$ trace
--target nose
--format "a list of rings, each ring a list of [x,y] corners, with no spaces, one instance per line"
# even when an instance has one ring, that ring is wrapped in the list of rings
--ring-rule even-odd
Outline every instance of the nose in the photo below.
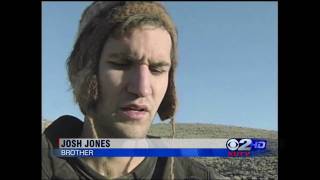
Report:
[[[152,93],[150,79],[150,71],[148,65],[144,64],[137,64],[132,70],[130,74],[129,73],[128,92],[136,95],[139,97],[145,97],[151,94]]]

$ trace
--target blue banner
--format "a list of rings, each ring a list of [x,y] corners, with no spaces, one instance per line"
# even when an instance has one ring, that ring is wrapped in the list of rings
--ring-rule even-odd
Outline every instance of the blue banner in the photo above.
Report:
[[[232,152],[227,149],[209,149],[203,148],[205,149],[195,148],[176,148],[178,149],[170,148],[146,148],[140,149],[136,148],[132,149],[126,148],[119,148],[117,149],[113,148],[111,149],[57,149],[53,150],[53,155],[61,157],[132,157],[130,156],[137,157],[247,157],[256,156],[263,153],[263,151],[256,152],[254,153],[250,152],[240,153],[237,151]]]

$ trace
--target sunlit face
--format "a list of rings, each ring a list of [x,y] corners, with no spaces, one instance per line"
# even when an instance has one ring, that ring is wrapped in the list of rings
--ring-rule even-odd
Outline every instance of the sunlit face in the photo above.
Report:
[[[96,110],[96,124],[102,131],[110,137],[119,138],[141,138],[145,137],[149,129],[153,119],[167,90],[169,73],[171,62],[170,56],[171,46],[171,39],[169,34],[165,29],[151,26],[144,26],[135,29],[126,35],[119,38],[109,38],[103,48],[99,65],[98,81],[99,83],[99,97]]]

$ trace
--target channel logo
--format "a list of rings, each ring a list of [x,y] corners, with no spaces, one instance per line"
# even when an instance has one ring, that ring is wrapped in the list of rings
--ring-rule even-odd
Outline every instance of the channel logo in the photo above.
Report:
[[[257,139],[252,139],[246,138],[242,139],[238,138],[231,138],[233,139],[229,139],[226,143],[226,146],[229,151],[228,154],[229,157],[249,157],[252,153],[253,151],[264,150],[266,149],[267,140]]]

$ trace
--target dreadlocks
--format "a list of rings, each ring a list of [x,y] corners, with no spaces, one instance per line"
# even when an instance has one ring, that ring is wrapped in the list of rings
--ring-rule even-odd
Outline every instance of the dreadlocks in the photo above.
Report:
[[[172,138],[175,138],[175,120],[174,116],[176,110],[177,102],[175,86],[175,71],[177,63],[177,30],[171,18],[163,5],[159,2],[155,2],[151,1],[143,2],[134,1],[130,2],[124,1],[113,1],[109,2],[99,1],[91,4],[84,12],[81,18],[76,42],[67,63],[68,73],[75,100],[79,105],[80,109],[85,116],[95,108],[97,100],[99,99],[98,83],[96,77],[98,69],[100,57],[103,45],[109,37],[120,37],[131,31],[135,28],[145,25],[164,28],[170,35],[172,44],[170,56],[171,58],[171,66],[169,72],[169,80],[167,89],[164,97],[158,109],[158,113],[161,120],[171,119]],[[173,166],[174,168],[174,159],[172,156],[170,168],[171,179],[174,179]],[[94,121],[89,122],[94,126]]]

